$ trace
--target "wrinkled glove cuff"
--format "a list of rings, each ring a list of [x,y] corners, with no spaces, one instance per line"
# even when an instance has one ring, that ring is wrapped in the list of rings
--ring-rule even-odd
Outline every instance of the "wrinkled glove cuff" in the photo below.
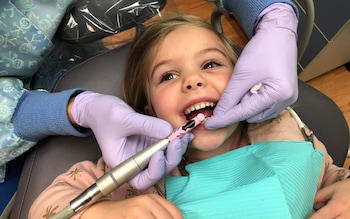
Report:
[[[220,10],[224,11],[225,13],[229,13],[233,14],[249,38],[251,38],[254,34],[255,29],[258,19],[258,17],[262,11],[271,5],[275,3],[282,3],[289,4],[294,10],[298,17],[298,10],[296,6],[292,1],[288,0],[264,0],[260,1],[252,0],[243,0],[239,1],[225,0],[220,0],[217,4]]]

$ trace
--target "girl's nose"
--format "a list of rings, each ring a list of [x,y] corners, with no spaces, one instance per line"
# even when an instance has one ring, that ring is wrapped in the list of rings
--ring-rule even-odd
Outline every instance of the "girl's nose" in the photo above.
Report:
[[[193,84],[195,85],[189,84],[185,87],[189,90],[193,89],[191,88],[196,86],[199,87],[200,87],[204,84],[202,82],[199,82],[195,83]]]
[[[193,74],[188,76],[187,76],[184,82],[184,90],[187,91],[194,90],[198,88],[203,87],[205,86],[206,82],[205,78],[202,75],[198,74]]]

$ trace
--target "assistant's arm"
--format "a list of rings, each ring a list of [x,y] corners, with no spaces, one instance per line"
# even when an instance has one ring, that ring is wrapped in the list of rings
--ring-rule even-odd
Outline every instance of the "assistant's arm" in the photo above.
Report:
[[[1,156],[0,161],[1,165],[6,163],[22,154],[28,150],[40,140],[50,135],[65,135],[86,136],[91,134],[88,130],[77,130],[69,121],[66,108],[69,100],[71,96],[80,91],[78,88],[57,93],[49,93],[45,91],[28,90],[24,88],[21,80],[11,77],[0,77],[0,98],[1,106],[0,129],[0,152]]]
[[[262,11],[273,4],[278,3],[284,3],[291,6],[298,17],[298,10],[295,4],[290,0],[219,0],[217,5],[221,11],[228,13],[232,13],[242,27],[244,31],[250,39],[254,36],[255,32],[256,25],[260,16]]]
[[[87,134],[74,129],[74,127],[68,121],[65,108],[70,96],[78,90],[74,90],[53,94],[42,91],[29,91],[32,76],[37,72],[43,61],[50,53],[53,49],[54,45],[51,40],[62,17],[72,2],[69,0],[59,5],[52,3],[46,3],[44,10],[34,3],[32,7],[29,8],[22,4],[12,1],[0,1],[0,12],[1,16],[0,23],[0,112],[0,182],[4,181],[5,171],[5,164],[29,150],[36,142],[49,135],[54,134],[59,135],[64,134],[77,135],[81,136]],[[47,23],[48,14],[56,17],[51,23]]]

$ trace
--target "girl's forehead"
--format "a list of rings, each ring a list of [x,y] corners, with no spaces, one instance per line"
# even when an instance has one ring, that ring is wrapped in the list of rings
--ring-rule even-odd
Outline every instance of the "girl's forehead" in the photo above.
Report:
[[[192,35],[203,38],[204,37],[217,37],[215,33],[213,31],[203,27],[187,24],[186,25],[182,25],[169,32],[166,37],[169,37],[173,35],[176,35],[177,37],[182,36],[186,38],[187,36]]]
[[[151,71],[156,61],[157,62],[161,59],[171,59],[175,54],[183,56],[187,53],[196,52],[203,50],[207,48],[217,48],[224,53],[227,54],[227,50],[225,45],[217,34],[213,31],[209,29],[202,27],[191,25],[182,25],[175,28],[162,36],[158,42],[154,44],[152,48],[149,52],[150,61],[146,63]]]
[[[191,45],[197,46],[210,46],[225,47],[222,41],[215,32],[206,28],[192,25],[183,25],[178,27],[170,32],[164,36],[162,40],[158,42],[157,48],[162,50],[166,50],[170,47],[174,48],[181,47],[191,47]]]

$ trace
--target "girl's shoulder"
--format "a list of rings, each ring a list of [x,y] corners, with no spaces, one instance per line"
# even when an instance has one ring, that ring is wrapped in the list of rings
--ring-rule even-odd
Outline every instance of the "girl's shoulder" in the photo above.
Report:
[[[300,121],[299,117],[296,118],[297,114],[290,108],[287,108],[280,113],[276,118],[271,119],[258,123],[252,123],[248,124],[247,131],[248,136],[252,144],[261,142],[277,140],[303,141],[306,140],[304,135],[300,127]],[[305,128],[309,131],[306,125]]]

